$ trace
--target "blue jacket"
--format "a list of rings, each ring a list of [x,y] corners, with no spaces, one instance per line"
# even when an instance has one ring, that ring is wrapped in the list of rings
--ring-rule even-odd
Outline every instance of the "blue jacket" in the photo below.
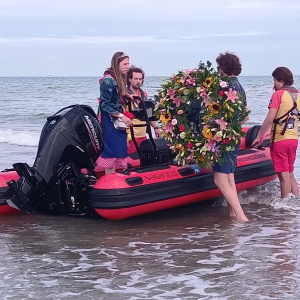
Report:
[[[116,82],[112,77],[108,76],[102,79],[100,83],[100,111],[109,114],[117,114],[121,112],[122,112],[122,101],[119,94],[118,87]]]

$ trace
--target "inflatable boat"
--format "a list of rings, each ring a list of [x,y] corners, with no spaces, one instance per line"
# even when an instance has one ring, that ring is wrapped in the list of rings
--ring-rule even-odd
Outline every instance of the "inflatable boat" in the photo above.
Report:
[[[35,161],[32,168],[25,163],[12,164],[14,168],[0,172],[0,214],[8,214],[20,211],[30,213],[34,211],[47,214],[92,216],[99,216],[113,220],[117,220],[183,205],[216,197],[222,195],[213,182],[213,174],[209,170],[200,168],[194,163],[183,166],[173,164],[173,155],[163,137],[155,139],[150,134],[148,139],[143,141],[136,153],[131,154],[128,160],[129,164],[127,170],[120,170],[116,173],[105,175],[103,169],[94,166],[103,149],[102,134],[101,127],[94,112],[90,107],[83,105],[74,105],[63,109],[47,119],[42,131]],[[265,135],[261,140],[262,146],[258,148],[251,148],[251,144],[258,132],[260,126],[244,127],[246,135],[242,140],[237,160],[237,166],[235,175],[237,190],[243,190],[265,184],[276,178],[270,154],[269,143],[269,136]]]

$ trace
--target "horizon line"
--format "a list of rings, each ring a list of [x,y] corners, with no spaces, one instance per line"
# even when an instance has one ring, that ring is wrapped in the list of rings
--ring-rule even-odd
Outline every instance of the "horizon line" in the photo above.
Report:
[[[49,76],[45,75],[0,75],[0,78],[80,78],[85,77],[90,78],[94,77],[98,78],[102,76],[100,75],[74,75],[56,75],[58,76],[53,75]],[[270,75],[238,75],[238,77],[254,77],[252,76],[259,77],[273,77]],[[171,77],[176,74],[171,74],[173,75],[145,75],[145,79],[147,77]],[[300,75],[292,75],[295,76],[300,76]]]

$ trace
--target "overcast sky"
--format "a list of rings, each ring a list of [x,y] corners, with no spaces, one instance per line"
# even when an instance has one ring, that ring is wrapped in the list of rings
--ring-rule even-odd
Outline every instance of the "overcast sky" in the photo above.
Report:
[[[200,60],[205,61],[210,60],[215,66],[215,58],[220,52],[229,51],[239,55],[243,65],[242,75],[270,75],[277,66],[289,67],[295,75],[300,75],[300,0],[210,0],[69,0],[0,0],[0,76],[47,76],[48,71],[54,76],[100,76],[109,65],[112,55],[117,51],[125,51],[130,57],[130,62],[145,69],[146,75],[170,76],[181,69],[197,67]]]

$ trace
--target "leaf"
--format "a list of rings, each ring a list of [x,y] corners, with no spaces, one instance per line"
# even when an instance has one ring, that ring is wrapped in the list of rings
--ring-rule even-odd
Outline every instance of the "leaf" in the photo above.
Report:
[[[181,97],[183,98],[182,99],[186,102],[190,101],[189,100],[189,96],[185,95]]]
[[[176,90],[180,89],[181,85],[182,84],[177,84],[172,88],[175,90]]]
[[[183,92],[184,95],[189,95],[190,92],[189,89],[185,89]]]

